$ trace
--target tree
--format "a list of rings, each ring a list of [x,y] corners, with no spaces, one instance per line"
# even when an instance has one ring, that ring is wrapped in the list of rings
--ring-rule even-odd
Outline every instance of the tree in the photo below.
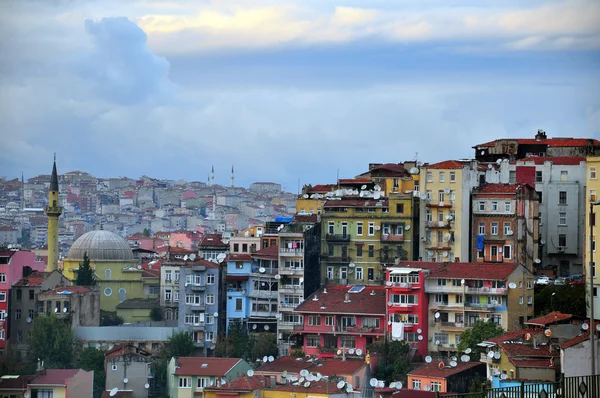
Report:
[[[35,365],[39,359],[44,361],[44,368],[56,368],[60,369],[73,368],[75,364],[76,341],[72,330],[69,324],[62,320],[57,318],[52,312],[47,316],[39,316],[34,319],[33,326],[30,331],[29,346],[29,363]]]
[[[384,341],[378,341],[369,346],[369,350],[373,353],[377,353],[382,354],[381,359],[375,369],[374,374],[375,377],[380,380],[384,380],[388,383],[395,381],[399,381],[406,382],[406,375],[410,368],[410,359],[408,355],[411,347],[404,341],[393,341],[389,342],[386,340]]]
[[[534,299],[534,308],[536,316],[544,315],[554,311],[586,317],[586,289],[585,285],[548,285],[535,292]]]
[[[77,362],[77,367],[87,371],[94,371],[93,394],[93,398],[101,398],[103,392],[105,388],[105,383],[106,375],[104,367],[105,352],[92,347],[86,347],[81,353]]]
[[[90,260],[86,252],[84,255],[83,262],[79,264],[79,270],[78,268],[77,278],[74,285],[81,286],[94,286],[98,284],[95,274],[94,270],[90,267]]]
[[[174,332],[159,353],[156,359],[152,362],[152,367],[155,375],[152,388],[155,396],[160,397],[166,396],[167,375],[168,364],[172,357],[191,356],[194,349],[194,342],[191,333],[187,332]]]
[[[148,228],[144,228],[142,235],[145,237],[150,237],[150,230]]]
[[[117,313],[113,313],[103,312],[105,313],[101,313],[100,327],[101,326],[118,326],[123,324],[124,323],[124,319],[116,314]]]
[[[499,336],[505,333],[501,326],[498,325],[490,320],[486,321],[480,319],[474,323],[472,327],[466,330],[462,333],[458,347],[458,351],[464,352],[468,347],[473,352],[469,355],[474,358],[478,358],[483,349],[476,344],[478,344],[490,338]]]
[[[265,356],[278,356],[278,351],[275,333],[256,333],[251,336],[251,341],[250,358],[262,358]]]
[[[250,343],[249,337],[244,330],[240,319],[236,319],[229,325],[229,329],[226,336],[220,336],[218,344],[216,346],[215,355],[220,357],[247,358],[249,353]]]
[[[152,321],[162,321],[163,319],[163,315],[162,311],[160,307],[156,307],[152,308],[150,313],[150,317]]]

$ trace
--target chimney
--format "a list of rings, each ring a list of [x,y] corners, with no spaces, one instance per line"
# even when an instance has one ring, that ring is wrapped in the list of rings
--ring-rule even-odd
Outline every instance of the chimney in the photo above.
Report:
[[[547,139],[547,136],[545,131],[541,129],[538,129],[536,136],[535,135],[535,140],[538,141]]]
[[[350,299],[350,297],[349,293],[347,293],[345,294],[345,298],[344,302],[348,303],[348,302],[352,301]]]

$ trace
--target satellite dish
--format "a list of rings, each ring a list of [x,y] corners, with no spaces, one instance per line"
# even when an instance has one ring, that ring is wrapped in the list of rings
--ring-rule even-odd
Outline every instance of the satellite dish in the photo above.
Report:
[[[533,261],[538,264],[541,263],[541,259],[537,258]]]
[[[439,346],[441,343],[439,340],[436,340],[435,343],[435,345]]]
[[[260,273],[265,273],[266,269],[264,267],[260,267],[259,270]]]
[[[246,374],[247,374],[248,377],[252,377],[254,374],[254,370],[250,369],[249,369]]]
[[[448,254],[450,254],[446,251],[443,252],[443,257],[448,257]]]
[[[149,389],[150,386],[147,382],[144,386],[145,389]]]
[[[369,382],[371,387],[377,387],[378,385],[378,380],[375,378],[371,378]]]
[[[341,355],[342,353],[342,351],[341,350],[337,350],[337,355]]]
[[[438,368],[440,369],[444,369],[445,365],[443,361],[442,361],[438,363]]]
[[[497,159],[496,164],[498,164],[498,165],[502,163],[502,159]]]
[[[128,383],[128,378],[124,378],[123,381],[124,383]]]
[[[269,362],[273,362],[274,361],[274,357],[273,356],[269,356],[268,359]]]
[[[532,336],[530,333],[526,333],[525,336],[526,341],[527,341],[531,340]]]
[[[220,262],[221,262],[226,259],[226,254],[222,253],[221,253],[217,256],[217,260]]]
[[[355,351],[354,348],[350,348],[348,351],[349,354],[352,355],[353,355]]]
[[[303,197],[303,198],[308,199],[309,197],[309,195],[308,194],[304,194]]]
[[[111,396],[111,397],[116,395],[118,392],[118,388],[116,387],[114,388],[110,391],[109,396]]]
[[[214,312],[213,315],[215,318],[218,317],[219,313],[218,315],[218,312]]]
[[[581,327],[584,331],[587,331],[589,328],[589,324],[585,323],[583,323]]]
[[[596,329],[599,333],[600,332],[600,323],[596,325]]]
[[[388,306],[392,306],[393,304],[390,300],[388,303]]]
[[[56,314],[58,312],[58,308],[55,308],[54,311]]]
[[[451,359],[451,361],[456,361],[457,359],[457,357],[456,356],[452,356]]]
[[[64,313],[67,313],[68,312],[68,308],[66,307],[64,307],[63,310]]]
[[[367,185],[362,185],[361,188],[361,190],[365,190],[367,187]]]
[[[304,282],[304,278],[302,277],[300,277],[299,282],[302,283]]]
[[[552,330],[550,329],[546,329],[544,332],[545,336],[548,337],[552,336]]]
[[[307,388],[310,386],[310,382],[308,381],[307,380],[304,384],[304,387]]]
[[[256,330],[257,328],[257,324],[255,324],[252,326],[253,330]]]
[[[342,389],[344,387],[345,383],[344,381],[339,381],[337,384],[337,388],[340,389]]]
[[[380,186],[376,184],[374,187],[374,190],[377,191],[381,191],[381,187]]]
[[[28,317],[27,316],[26,321],[27,323],[31,323],[32,322],[32,318]]]
[[[437,311],[434,315],[435,318],[438,319],[440,318],[440,313],[438,312]]]
[[[392,286],[393,283],[391,281],[387,281],[386,284],[386,286]]]
[[[454,360],[450,362],[450,366],[452,367],[456,367],[457,366],[457,362]]]
[[[183,260],[186,261],[187,261],[189,257],[187,256],[189,255],[184,255]]]
[[[466,354],[470,354],[472,352],[471,348],[466,348],[465,351]]]
[[[354,262],[350,262],[349,265],[350,268],[354,268],[355,267],[355,263]]]
[[[268,325],[264,325],[264,330],[269,330],[270,328],[270,326]]]
[[[397,389],[401,389],[403,385],[404,384],[400,381],[398,382],[396,382],[396,387]]]
[[[189,256],[190,260],[194,261],[196,258],[196,254],[193,253]]]
[[[500,352],[495,352],[494,355],[494,359],[498,360],[502,357],[501,356]]]
[[[506,380],[508,378],[507,374],[502,374],[501,377],[502,380]]]
[[[391,388],[395,388],[396,386],[396,382],[391,382],[389,387]]]
[[[426,356],[425,358],[425,362],[427,363],[431,363],[432,361],[432,357],[430,356]]]
[[[315,376],[311,373],[308,373],[306,376],[306,380],[310,381],[314,381],[315,380]]]
[[[418,340],[421,341],[423,340],[423,336],[422,335],[418,335]]]
[[[483,150],[479,153],[482,155],[486,154],[485,153],[485,151]]]
[[[281,278],[281,277],[282,276],[278,274],[273,277],[278,280]]]
[[[264,356],[263,358],[263,362],[267,362],[268,360],[268,356]]]
[[[362,355],[362,351],[359,347],[357,350],[356,348],[356,355],[360,355],[358,356]]]
[[[410,228],[410,225],[406,225],[404,229],[406,230],[410,230],[411,226]]]
[[[444,243],[445,242],[449,242],[451,238],[452,237],[450,233],[446,233],[443,238]]]
[[[282,377],[286,378],[288,377],[288,373],[287,370],[284,370],[282,373]]]
[[[487,354],[488,359],[489,358],[493,358],[494,357],[494,353],[493,351],[489,351]]]
[[[492,164],[488,164],[488,169],[492,169],[493,168]]]
[[[384,388],[385,386],[385,382],[380,380],[378,382],[378,387],[380,388]]]
[[[423,388],[424,391],[430,391],[430,387],[429,385],[425,385]]]
[[[30,394],[31,393],[27,392],[24,394],[24,398],[30,398]]]
[[[427,195],[425,194],[423,194],[419,197],[423,200],[426,200],[427,199]]]
[[[445,188],[444,191],[445,194],[449,194],[450,193],[450,189],[449,188]]]
[[[469,355],[465,355],[465,359],[464,357],[465,361],[463,362],[469,362],[471,358],[470,357]]]
[[[510,289],[513,289],[517,287],[516,283],[512,282],[510,282],[508,286],[509,286]]]

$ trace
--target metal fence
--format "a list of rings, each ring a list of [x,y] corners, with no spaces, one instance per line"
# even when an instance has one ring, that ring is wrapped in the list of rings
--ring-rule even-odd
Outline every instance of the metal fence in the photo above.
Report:
[[[600,375],[590,376],[566,377],[557,382],[531,382],[519,381],[517,385],[495,388],[486,389],[480,392],[465,393],[461,394],[447,393],[437,393],[436,396],[446,398],[600,398]]]

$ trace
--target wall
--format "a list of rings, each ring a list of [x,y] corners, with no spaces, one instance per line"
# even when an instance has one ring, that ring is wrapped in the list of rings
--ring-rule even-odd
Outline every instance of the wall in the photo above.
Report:
[[[94,371],[88,371],[80,370],[77,374],[71,378],[67,380],[67,382],[65,398],[92,398],[93,388]]]
[[[423,376],[416,376],[408,375],[408,378],[406,388],[413,389],[413,380],[421,380],[421,385],[420,390],[423,390],[423,387],[427,385],[430,386],[432,382],[437,382],[441,383],[441,392],[447,392],[447,384],[445,379],[439,378],[435,378]]]
[[[105,368],[106,373],[105,390],[110,390],[116,387],[120,390],[132,390],[133,394],[132,398],[146,398],[147,392],[144,386],[148,381],[149,371],[148,373],[150,359],[134,354],[126,354],[120,357],[112,359],[106,361]],[[129,382],[125,385],[123,381],[126,376]],[[113,370],[113,365],[116,365],[116,370]]]
[[[117,315],[123,318],[124,323],[132,323],[149,321],[151,320],[150,315],[151,309],[117,309]]]
[[[514,283],[517,287],[513,289],[508,289],[508,294],[505,298],[507,311],[503,312],[503,328],[508,332],[521,329],[520,316],[525,321],[533,317],[534,311],[534,304],[528,304],[528,296],[534,297],[534,281],[533,274],[522,266],[518,266],[508,278],[506,283],[507,287],[510,283]],[[523,305],[519,302],[521,295],[523,298]]]
[[[561,350],[561,368],[565,377],[580,376],[586,376],[591,374],[590,368],[591,366],[591,345],[589,339],[581,343],[563,350]],[[600,367],[600,342],[598,338],[594,339],[596,350],[595,352],[596,356],[596,373]]]

